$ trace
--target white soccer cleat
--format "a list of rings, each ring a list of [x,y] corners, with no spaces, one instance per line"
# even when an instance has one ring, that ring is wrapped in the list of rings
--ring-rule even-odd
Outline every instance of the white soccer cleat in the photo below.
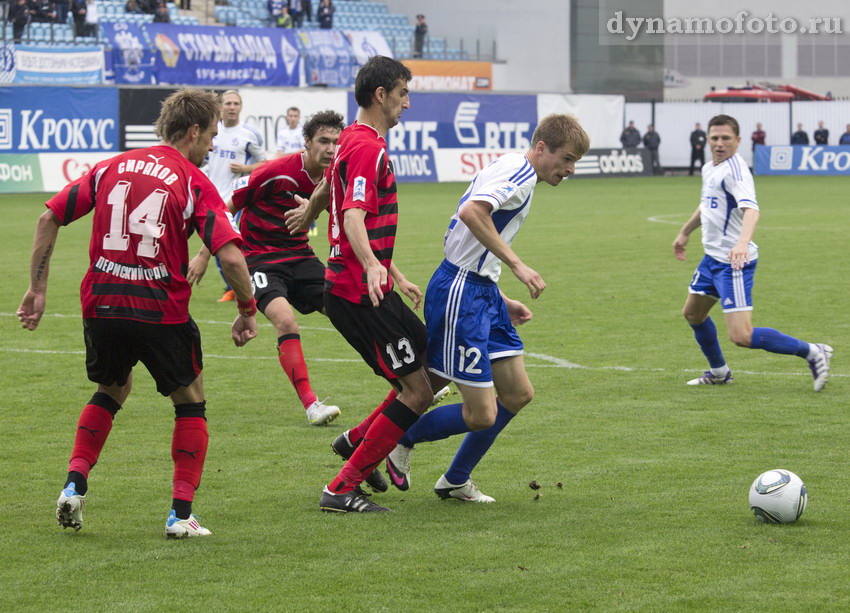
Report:
[[[320,426],[328,424],[340,415],[340,407],[333,405],[326,405],[316,399],[307,409],[306,412],[308,423],[315,426]]]
[[[734,380],[730,371],[727,372],[725,376],[721,377],[714,374],[710,371],[705,371],[703,375],[697,378],[688,381],[686,385],[713,385],[732,384]]]
[[[81,530],[83,522],[82,511],[84,504],[84,496],[78,494],[75,488],[75,482],[70,482],[67,487],[63,489],[57,501],[56,517],[59,524],[64,528],[70,527],[77,531]]]
[[[830,362],[834,352],[833,348],[829,345],[825,344],[814,344],[819,350],[817,355],[812,359],[808,360],[809,366],[813,376],[813,383],[814,391],[818,392],[822,390],[826,384],[829,378],[830,368]]]
[[[439,404],[450,392],[449,386],[446,386],[441,389],[435,393],[432,401],[431,406],[435,406]]]
[[[408,490],[410,486],[410,455],[413,449],[399,444],[388,456],[386,460],[386,469],[390,480],[397,489],[404,491]]]
[[[436,484],[434,490],[437,495],[443,499],[455,498],[466,502],[491,503],[495,501],[495,499],[482,493],[474,482],[470,479],[465,483],[461,485],[453,485],[446,480],[445,475],[442,475]]]
[[[200,536],[207,536],[211,535],[211,531],[201,526],[197,520],[198,518],[192,513],[188,519],[178,519],[172,508],[166,523],[166,539],[181,539]]]

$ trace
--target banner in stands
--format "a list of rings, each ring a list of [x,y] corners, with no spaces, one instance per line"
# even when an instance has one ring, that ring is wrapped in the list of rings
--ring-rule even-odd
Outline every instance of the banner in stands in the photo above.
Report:
[[[850,175],[850,147],[844,146],[792,146],[756,146],[755,153],[755,175]]]
[[[381,55],[387,57],[394,57],[392,52],[385,38],[381,33],[374,31],[351,31],[347,30],[343,32],[349,40],[358,66],[362,66],[368,59],[376,55]]]
[[[71,153],[57,153],[14,155],[0,155],[0,193],[15,193],[58,192],[68,184],[90,170],[97,162],[112,157],[116,153]]]
[[[458,61],[404,60],[404,64],[409,67],[413,74],[413,78],[410,84],[411,90],[415,92],[432,90],[455,91],[479,91],[492,89],[492,66],[491,62],[471,61]]]
[[[30,153],[84,151],[117,151],[119,146],[117,121],[118,113],[118,90],[114,88],[24,87],[0,87],[0,153]]]
[[[637,149],[630,149],[613,148],[609,149],[592,149],[576,163],[575,177],[617,177],[648,176],[652,175],[651,159],[649,151],[643,148]]]
[[[48,47],[17,45],[15,53],[15,82],[29,84],[98,84],[104,82],[104,62],[103,51],[99,46],[66,48],[52,46]]]
[[[347,88],[352,86],[358,65],[350,41],[340,30],[297,30],[305,63],[305,76],[307,85],[325,85],[329,87]]]
[[[299,86],[300,60],[294,31],[288,29],[227,27],[217,28],[206,26],[180,26],[172,24],[153,23],[144,25],[154,46],[155,65],[158,82],[171,84],[220,85]]]
[[[0,83],[10,83],[14,82],[15,76],[15,46],[13,42],[9,42],[4,44],[0,43]]]
[[[173,92],[167,89],[145,88],[121,88],[119,92],[119,111],[120,144],[119,149],[123,151],[150,146],[158,144],[160,140],[155,134],[154,123],[158,117],[162,101]]]
[[[100,27],[102,32],[109,40],[113,49],[113,67],[115,83],[137,85],[155,83],[154,66],[154,55],[144,42],[144,36],[140,24],[117,22],[104,22]]]
[[[489,95],[424,93],[415,95],[411,108],[405,111],[400,122],[388,135],[388,147],[398,181],[462,181],[471,179],[481,168],[506,151],[523,150],[529,146],[532,134],[537,122],[537,104],[535,95]],[[351,96],[349,100],[349,114],[352,121],[358,106]]]

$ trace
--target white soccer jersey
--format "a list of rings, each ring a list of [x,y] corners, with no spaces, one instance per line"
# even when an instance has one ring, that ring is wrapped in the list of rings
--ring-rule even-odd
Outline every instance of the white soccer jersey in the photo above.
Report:
[[[729,252],[737,242],[742,229],[744,208],[759,209],[756,197],[753,178],[746,163],[740,154],[736,154],[716,166],[710,161],[702,167],[702,187],[700,209],[702,240],[705,253],[720,262],[729,263]],[[749,257],[751,261],[758,257],[758,247],[752,240],[749,244]]]
[[[470,270],[497,283],[501,273],[501,261],[484,247],[460,219],[458,213],[468,200],[482,201],[491,204],[493,208],[491,215],[495,226],[501,237],[510,246],[529,212],[534,188],[537,182],[536,173],[524,154],[509,153],[500,157],[478,173],[461,199],[457,211],[451,220],[444,241],[445,258],[451,263],[463,269]]]
[[[278,131],[276,141],[276,150],[281,151],[285,154],[296,152],[304,149],[304,137],[300,125],[291,130],[288,126]]]
[[[209,153],[207,165],[203,169],[215,186],[225,203],[233,195],[233,182],[241,176],[230,169],[231,163],[250,164],[266,160],[266,156],[261,135],[253,128],[245,124],[240,124],[233,127],[224,127],[223,122],[218,123],[218,133],[213,141],[213,151]]]

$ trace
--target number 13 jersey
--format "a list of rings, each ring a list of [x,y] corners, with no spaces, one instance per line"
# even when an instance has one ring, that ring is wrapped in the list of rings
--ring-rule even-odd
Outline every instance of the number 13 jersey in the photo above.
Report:
[[[191,292],[185,277],[188,266],[188,239],[195,230],[213,254],[230,241],[241,246],[241,237],[232,227],[225,214],[225,206],[215,187],[202,172],[174,148],[162,145],[127,152],[97,164],[87,173],[71,183],[45,204],[64,226],[94,210],[90,248],[90,266],[81,284],[82,318],[113,318],[165,324],[185,323],[188,319],[188,304]]]

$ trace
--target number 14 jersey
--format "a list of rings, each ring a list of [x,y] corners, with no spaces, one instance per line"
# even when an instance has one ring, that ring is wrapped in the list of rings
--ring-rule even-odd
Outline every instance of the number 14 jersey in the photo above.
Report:
[[[188,238],[195,230],[213,254],[230,240],[239,246],[242,238],[231,226],[225,214],[225,206],[215,187],[202,172],[174,148],[162,145],[127,152],[97,164],[86,174],[69,184],[45,204],[65,226],[94,210],[90,248],[90,266],[81,284],[82,318],[113,318],[165,324],[185,323],[188,319],[188,306],[191,290],[185,278],[188,265]]]

